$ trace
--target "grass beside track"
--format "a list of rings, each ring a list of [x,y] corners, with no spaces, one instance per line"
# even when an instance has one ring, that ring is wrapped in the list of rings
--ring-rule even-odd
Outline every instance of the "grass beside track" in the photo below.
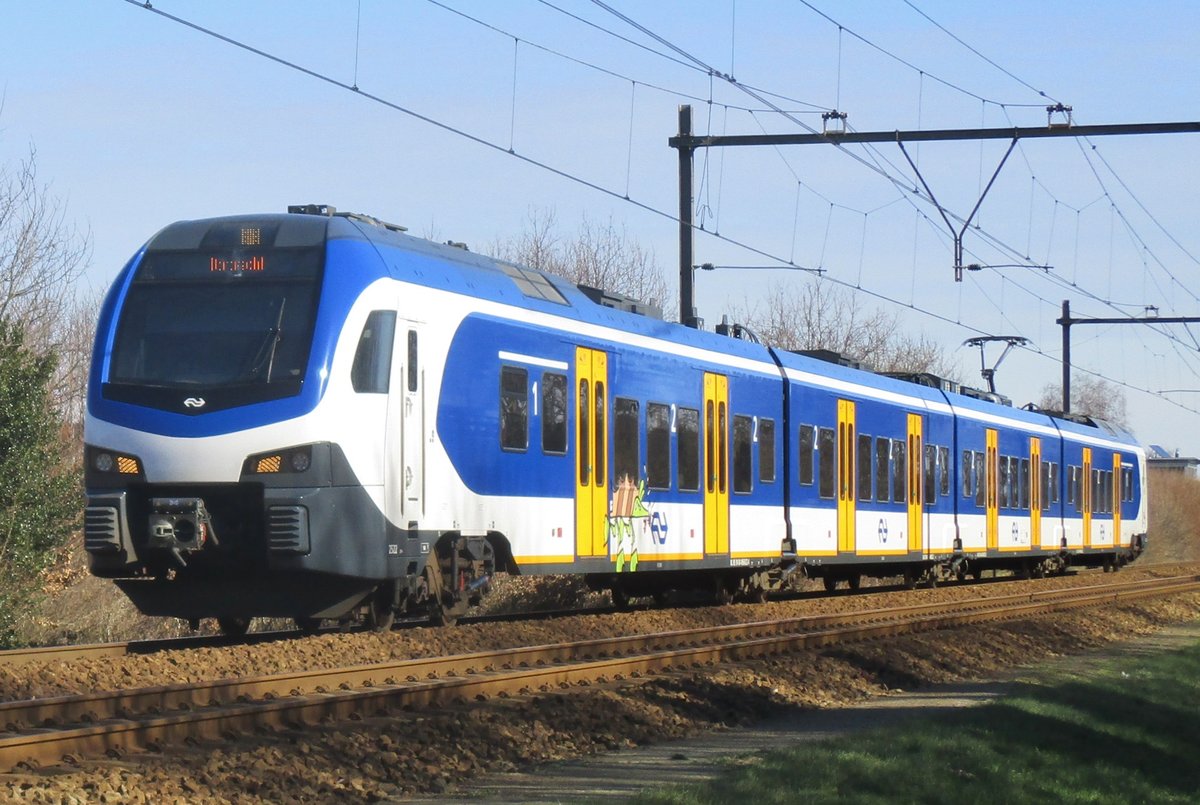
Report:
[[[1123,805],[1129,802],[1194,803],[1200,795],[1200,769],[1195,753],[1200,741],[1200,647],[1199,643],[1181,650],[1088,663],[1087,673],[1056,673],[1049,679],[1022,687],[1017,694],[980,707],[908,721],[901,727],[869,731],[821,743],[809,743],[733,762],[729,771],[709,784],[667,787],[647,792],[633,801],[646,805],[673,803],[730,803],[853,802],[990,803],[1055,802]]]

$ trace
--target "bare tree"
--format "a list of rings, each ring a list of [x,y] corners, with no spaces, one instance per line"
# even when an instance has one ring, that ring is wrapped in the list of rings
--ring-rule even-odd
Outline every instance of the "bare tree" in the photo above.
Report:
[[[53,404],[64,421],[73,426],[82,424],[86,401],[87,384],[97,320],[104,292],[82,293],[66,306],[55,329],[55,342],[53,347],[57,360],[51,392]]]
[[[582,284],[627,296],[662,307],[666,311],[670,311],[675,297],[653,254],[631,239],[624,227],[618,227],[611,219],[605,223],[598,223],[584,216],[575,235],[559,236],[555,212],[530,210],[526,230],[516,238],[495,243],[490,250],[493,256],[558,275],[576,284]]]
[[[68,315],[74,300],[75,284],[83,272],[90,250],[90,239],[67,222],[60,204],[44,185],[38,185],[36,170],[36,153],[31,149],[29,156],[14,167],[0,166],[0,272],[0,319],[19,327],[25,332],[29,343],[34,349],[55,348],[58,344],[59,326]]]
[[[737,315],[745,318],[747,324],[767,344],[789,350],[830,350],[872,366],[877,371],[916,373],[928,372],[952,379],[958,370],[939,345],[924,335],[914,337],[900,331],[898,318],[879,309],[867,310],[860,305],[852,292],[817,280],[807,284],[798,293],[792,286],[779,284],[772,286],[765,302]]]
[[[100,296],[76,299],[77,286],[90,253],[90,239],[66,220],[61,204],[37,179],[36,152],[31,149],[27,158],[14,165],[0,165],[0,320],[21,330],[27,348],[38,354],[54,354],[56,361],[50,387],[52,403],[67,424],[81,423],[86,391],[87,368]]]
[[[1125,394],[1113,384],[1093,375],[1080,375],[1071,377],[1071,404],[1072,412],[1103,420],[1127,430],[1129,426]],[[1060,383],[1051,383],[1044,386],[1038,407],[1044,410],[1057,411],[1062,409],[1062,387]]]

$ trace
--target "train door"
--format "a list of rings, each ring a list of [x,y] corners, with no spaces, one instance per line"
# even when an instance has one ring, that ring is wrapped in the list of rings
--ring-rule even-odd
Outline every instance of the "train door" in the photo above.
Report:
[[[1083,544],[1085,548],[1090,548],[1092,544],[1092,503],[1094,482],[1092,476],[1092,449],[1084,447],[1082,451],[1082,465],[1079,494],[1076,498],[1081,502],[1082,514]]]
[[[394,311],[377,310],[371,313],[364,327],[352,372],[352,381],[357,392],[368,391],[387,395],[386,416],[382,437],[384,508],[388,519],[414,529],[423,515],[424,443],[422,438],[424,413],[421,371],[418,355],[418,323],[398,318]],[[362,427],[372,427],[368,422],[362,422]]]
[[[838,400],[837,461],[838,528],[838,551],[842,553],[854,553],[856,546],[856,443],[856,407],[854,401]]]
[[[728,405],[728,378],[722,375],[704,373],[704,397],[705,491],[704,498],[705,532],[704,541],[706,554],[727,554],[729,550],[728,441],[729,424]]]
[[[424,495],[424,472],[425,459],[423,374],[419,354],[419,331],[417,323],[401,321],[397,334],[397,346],[404,366],[401,391],[402,421],[403,489],[401,505],[404,518],[410,522],[418,521],[423,517]]]
[[[579,347],[576,352],[575,373],[576,418],[575,441],[577,457],[576,468],[576,552],[579,557],[607,556],[607,528],[608,505],[607,492],[608,460],[607,381],[607,354],[601,351]]]
[[[908,516],[908,552],[918,552],[923,550],[923,466],[922,462],[923,452],[923,424],[921,415],[909,413],[907,420],[907,443],[908,453],[907,468],[908,494],[907,498]]]
[[[1030,437],[1030,461],[1029,494],[1031,541],[1031,547],[1036,549],[1041,547],[1041,519],[1043,490],[1042,485],[1041,443],[1038,437]]]
[[[1121,507],[1123,486],[1122,471],[1122,455],[1118,452],[1113,454],[1113,479],[1109,493],[1111,502],[1113,537],[1113,546],[1118,548],[1121,544]]]
[[[989,551],[998,549],[998,536],[999,532],[998,491],[999,460],[998,449],[998,431],[994,429],[986,429],[986,447],[985,474],[986,494],[985,498],[986,512],[986,546]]]

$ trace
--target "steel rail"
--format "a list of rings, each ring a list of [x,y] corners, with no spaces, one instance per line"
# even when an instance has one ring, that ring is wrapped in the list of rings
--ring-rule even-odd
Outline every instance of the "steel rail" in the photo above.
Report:
[[[70,662],[82,659],[97,659],[154,653],[160,651],[253,644],[279,640],[304,639],[307,635],[294,629],[265,632],[257,632],[238,638],[221,635],[209,635],[88,644],[34,647],[0,650],[0,666],[15,667],[33,662]],[[518,620],[539,620],[580,615],[609,614],[619,611],[612,607],[595,607],[584,609],[524,612],[513,615],[472,615],[459,620],[460,625]],[[823,599],[840,593],[810,591],[799,593],[786,594],[777,600]],[[900,592],[910,589],[902,585],[882,585],[858,590],[858,594],[868,596],[885,592]],[[401,620],[396,628],[411,628],[425,625],[425,619]],[[983,579],[966,582],[968,586],[989,585],[995,581],[1001,583],[1017,579]],[[1162,566],[1176,567],[1181,563],[1168,563],[1164,565],[1139,565],[1138,570],[1143,571]],[[966,589],[960,582],[950,589]]]
[[[881,610],[648,635],[510,650],[292,675],[310,684],[322,674],[327,682],[314,692],[303,693],[304,682],[282,695],[263,680],[232,680],[225,693],[236,692],[240,700],[199,710],[106,719],[87,726],[62,729],[49,727],[0,738],[0,768],[12,768],[23,763],[34,765],[103,754],[119,755],[139,747],[152,750],[179,741],[214,739],[251,730],[297,728],[325,721],[361,718],[402,708],[427,707],[452,701],[524,694],[574,685],[633,678],[678,668],[750,659],[855,640],[896,635],[1164,595],[1200,591],[1200,575],[1100,586],[902,608],[908,617],[890,618]],[[145,691],[134,690],[113,694],[127,703]],[[853,625],[837,625],[867,615],[876,619]],[[250,685],[261,685],[260,699],[251,700]],[[399,682],[397,668],[412,672]],[[754,634],[754,627],[764,627],[770,634]],[[808,621],[807,629],[796,622]]]
[[[449,676],[556,662],[571,662],[639,651],[657,651],[816,630],[856,623],[880,623],[938,613],[952,604],[931,602],[898,607],[812,615],[777,620],[748,622],[638,635],[602,638],[559,644],[507,648],[441,657],[408,659],[328,669],[303,670],[251,677],[220,679],[114,691],[66,695],[0,703],[0,725],[7,733],[34,726],[58,726],[86,721],[93,722],[136,714],[185,710],[268,697],[295,696],[345,687],[367,686]],[[1094,592],[1108,593],[1152,587],[1156,590],[1200,580],[1200,575],[1166,578],[993,596],[955,601],[953,605],[967,611],[1058,599]]]

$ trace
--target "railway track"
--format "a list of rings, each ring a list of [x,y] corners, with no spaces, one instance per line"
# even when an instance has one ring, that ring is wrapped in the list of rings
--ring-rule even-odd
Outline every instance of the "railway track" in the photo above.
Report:
[[[38,647],[0,650],[0,666],[15,667],[31,663],[66,662],[88,659],[116,658],[133,655],[151,654],[163,651],[246,645],[305,638],[310,634],[294,629],[252,632],[239,638],[222,635],[205,635],[133,641]],[[502,622],[517,620],[545,620],[569,616],[609,614],[623,610],[610,606],[580,609],[537,611],[508,614],[486,614],[464,617],[457,622],[461,625]],[[854,591],[842,590],[835,593],[815,590],[785,593],[773,600],[791,601],[850,595],[871,595],[876,593],[905,591],[909,588],[902,584],[882,584]],[[400,620],[393,629],[420,628],[429,624],[425,619]],[[984,578],[959,583],[955,586],[1000,583],[1012,580],[1007,578]],[[712,606],[710,600],[681,605]],[[1139,565],[1139,570],[1153,570],[1157,565]],[[339,627],[331,624],[327,631],[337,631]],[[645,606],[634,606],[631,610],[642,610]]]
[[[87,757],[118,756],[137,750],[159,750],[168,745],[264,730],[297,729],[327,721],[353,720],[404,710],[493,697],[506,697],[607,682],[620,682],[678,669],[752,659],[839,643],[946,628],[984,621],[1028,617],[1061,610],[1200,591],[1200,574],[1128,582],[1047,590],[961,601],[917,604],[909,606],[501,650],[336,669],[153,687],[0,704],[0,770],[76,761]]]

